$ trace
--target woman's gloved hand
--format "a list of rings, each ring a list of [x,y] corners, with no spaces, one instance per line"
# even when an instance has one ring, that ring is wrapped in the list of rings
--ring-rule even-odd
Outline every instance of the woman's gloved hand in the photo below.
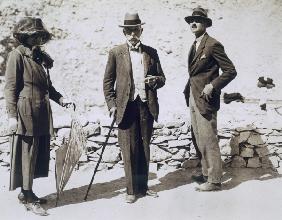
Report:
[[[8,128],[10,133],[13,134],[15,133],[17,129],[17,125],[18,123],[16,118],[9,118],[8,124]]]

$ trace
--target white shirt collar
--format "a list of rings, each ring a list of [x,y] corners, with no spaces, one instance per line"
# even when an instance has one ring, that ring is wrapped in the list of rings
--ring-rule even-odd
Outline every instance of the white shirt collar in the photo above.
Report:
[[[139,41],[134,47],[128,40],[126,41],[129,47],[129,49],[133,49],[138,50],[141,44],[141,41]]]
[[[202,35],[195,39],[196,42],[197,40],[197,44],[199,42],[201,42],[201,41],[206,33],[206,32],[202,34]]]

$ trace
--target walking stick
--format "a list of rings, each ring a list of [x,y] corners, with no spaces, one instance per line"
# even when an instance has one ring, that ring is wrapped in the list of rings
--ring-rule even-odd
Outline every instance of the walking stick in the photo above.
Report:
[[[114,117],[109,130],[108,134],[107,134],[105,142],[103,144],[101,154],[97,163],[93,174],[89,185],[85,196],[84,199],[85,202],[87,199],[88,194],[91,188],[92,184],[94,180],[94,177],[98,169],[100,163],[102,159],[103,153],[107,144],[108,140],[110,136],[110,134],[113,128],[113,126],[115,122],[115,117]]]
[[[10,155],[11,155],[10,159],[11,157],[10,162],[10,171],[11,169],[10,176],[10,184],[12,181],[12,169],[14,169],[13,167],[12,158],[14,154],[14,137],[16,132],[13,131],[10,135],[11,140],[10,147]],[[11,188],[11,183],[10,186]]]

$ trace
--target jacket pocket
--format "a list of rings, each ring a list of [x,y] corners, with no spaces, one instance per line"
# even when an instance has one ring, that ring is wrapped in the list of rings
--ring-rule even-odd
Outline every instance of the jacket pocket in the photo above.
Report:
[[[21,97],[19,100],[19,112],[22,112],[22,115],[27,116],[32,116],[32,104],[30,99],[25,97]]]

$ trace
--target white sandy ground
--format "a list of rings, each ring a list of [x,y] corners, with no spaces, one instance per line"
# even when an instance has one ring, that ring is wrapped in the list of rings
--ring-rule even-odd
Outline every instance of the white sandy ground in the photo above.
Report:
[[[38,195],[48,199],[47,205],[49,216],[45,217],[36,216],[30,212],[26,212],[24,206],[19,204],[17,200],[18,191],[9,192],[7,187],[9,176],[9,172],[1,167],[0,174],[1,178],[0,205],[1,209],[0,220],[20,220],[47,219],[58,220],[65,219],[69,220],[80,219],[101,219],[106,220],[115,219],[154,220],[159,219],[164,220],[185,219],[198,220],[196,219],[209,220],[238,220],[282,219],[282,213],[281,209],[282,199],[282,193],[281,186],[282,182],[281,175],[270,170],[256,169],[231,169],[225,170],[223,181],[223,190],[219,192],[198,192],[194,189],[197,184],[191,182],[191,174],[195,170],[159,171],[150,173],[151,180],[149,182],[150,186],[155,190],[159,192],[159,198],[156,199],[148,197],[140,198],[133,204],[126,204],[124,201],[125,190],[124,185],[123,172],[123,168],[116,168],[112,170],[99,172],[95,180],[88,198],[87,202],[82,201],[84,196],[94,168],[87,166],[75,171],[68,184],[59,202],[58,207],[55,207],[55,180],[53,171],[48,178],[42,178],[35,181],[34,186],[34,190]]]

